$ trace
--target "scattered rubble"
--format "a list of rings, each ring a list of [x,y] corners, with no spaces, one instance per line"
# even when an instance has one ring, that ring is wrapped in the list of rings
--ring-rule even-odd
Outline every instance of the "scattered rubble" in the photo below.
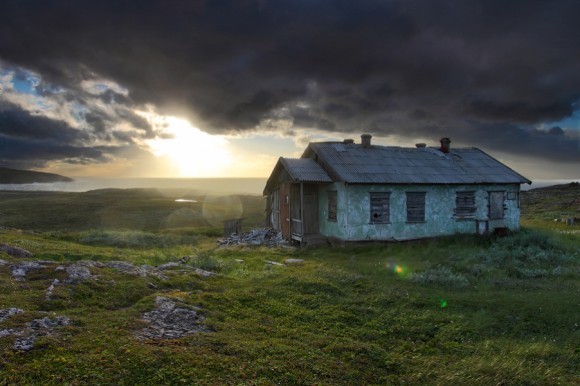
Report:
[[[47,289],[45,293],[45,300],[49,301],[52,296],[52,294],[56,285],[60,283],[61,282],[57,279],[54,279],[51,284]]]
[[[23,351],[28,351],[32,350],[37,339],[41,336],[51,335],[53,331],[56,327],[66,326],[70,324],[70,318],[63,316],[57,316],[53,318],[45,317],[39,319],[35,319],[29,323],[26,324],[24,328],[18,329],[6,329],[0,330],[0,337],[15,336],[16,338],[12,349]],[[24,310],[15,308],[10,308],[8,309],[0,309],[0,322],[4,321],[7,317],[18,314],[24,313]]]
[[[126,274],[144,277],[152,276],[164,280],[168,277],[163,273],[167,270],[173,268],[182,268],[179,272],[190,271],[200,276],[207,277],[215,275],[216,273],[208,271],[186,264],[175,262],[170,262],[157,267],[146,265],[137,266],[131,263],[123,261],[100,262],[88,261],[80,261],[67,265],[56,265],[54,271],[66,271],[68,278],[63,282],[69,284],[75,284],[84,280],[97,280],[99,276],[93,275],[90,268],[94,267],[103,268],[112,268]],[[11,274],[14,279],[19,281],[23,281],[30,270],[39,269],[43,269],[56,263],[52,261],[24,261],[13,264],[0,259],[0,266],[5,265],[9,265],[11,270]],[[51,288],[54,289],[54,285],[61,283],[57,280],[49,288],[48,293]],[[47,297],[51,296],[47,294]]]
[[[219,246],[240,245],[259,245],[272,247],[288,245],[288,242],[283,238],[282,233],[270,228],[264,228],[260,229],[254,229],[246,233],[239,234],[233,233],[230,237],[223,239],[219,239],[217,242]]]
[[[163,264],[157,267],[159,270],[163,270],[176,267],[181,267],[182,265],[178,263],[174,262],[168,262],[170,263]]]
[[[67,283],[76,283],[83,280],[92,279],[93,277],[88,267],[84,265],[77,264],[73,264],[66,267],[66,271],[68,275]]]
[[[5,309],[0,309],[0,323],[2,322],[9,317],[14,315],[19,314],[24,312],[24,310],[17,308],[9,308]]]
[[[182,337],[200,332],[207,332],[212,330],[202,324],[205,319],[203,316],[198,314],[199,309],[195,309],[190,306],[180,306],[179,308],[174,300],[166,297],[157,296],[155,303],[156,308],[150,312],[144,313],[142,319],[150,325],[136,334],[137,338],[144,340],[149,339],[173,339]]]
[[[19,258],[30,258],[34,255],[32,253],[24,249],[6,244],[0,244],[0,251],[4,252],[12,257]]]
[[[131,263],[123,261],[112,261],[104,264],[105,267],[109,268],[113,268],[118,270],[127,274],[144,277],[151,275],[161,279],[166,279],[166,276],[163,275],[160,269],[148,265],[136,266]]]
[[[16,264],[11,267],[12,268],[11,273],[13,278],[20,281],[24,280],[25,276],[26,276],[27,272],[33,269],[41,269],[46,267],[42,262],[32,261],[22,262],[23,263]]]

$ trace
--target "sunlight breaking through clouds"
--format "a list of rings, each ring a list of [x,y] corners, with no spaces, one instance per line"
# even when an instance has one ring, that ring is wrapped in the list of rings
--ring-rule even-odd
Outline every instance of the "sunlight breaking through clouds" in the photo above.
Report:
[[[227,140],[224,136],[208,134],[193,126],[186,120],[175,117],[159,115],[149,112],[138,113],[147,119],[155,129],[161,133],[159,137],[146,141],[154,155],[158,157],[167,156],[179,171],[179,177],[211,177],[225,174],[227,169],[232,166],[232,156],[229,149]]]

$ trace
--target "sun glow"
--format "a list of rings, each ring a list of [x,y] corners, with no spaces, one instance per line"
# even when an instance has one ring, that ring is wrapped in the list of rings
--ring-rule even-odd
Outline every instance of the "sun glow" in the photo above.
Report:
[[[163,131],[162,137],[151,140],[147,143],[155,155],[159,157],[166,156],[178,169],[179,177],[222,177],[232,173],[228,168],[233,161],[228,146],[228,141],[222,136],[208,134],[193,126],[186,120],[173,117],[157,117],[162,121]]]

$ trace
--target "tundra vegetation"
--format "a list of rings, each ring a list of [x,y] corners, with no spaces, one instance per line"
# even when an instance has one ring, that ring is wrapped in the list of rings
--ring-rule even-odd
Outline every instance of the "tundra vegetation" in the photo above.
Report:
[[[13,248],[0,249],[0,383],[5,384],[397,384],[571,384],[578,383],[580,238],[578,225],[566,225],[545,214],[548,202],[552,211],[578,212],[579,190],[559,208],[551,205],[559,190],[522,201],[523,230],[505,237],[466,235],[404,243],[359,246],[306,248],[245,246],[217,247],[216,239],[224,235],[218,220],[233,215],[242,217],[245,230],[262,226],[265,203],[261,197],[237,197],[226,202],[175,192],[147,190],[106,190],[81,193],[0,192],[0,244]],[[181,324],[172,327],[157,323],[160,319]],[[33,257],[15,254],[16,249],[29,251]],[[204,207],[205,202],[219,202],[219,208]],[[184,197],[191,201],[175,202]]]

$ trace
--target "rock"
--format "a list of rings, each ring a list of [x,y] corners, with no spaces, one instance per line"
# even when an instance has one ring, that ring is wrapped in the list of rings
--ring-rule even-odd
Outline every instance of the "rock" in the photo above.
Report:
[[[57,279],[54,279],[53,281],[46,291],[45,296],[45,300],[49,301],[51,297],[55,287],[55,285],[59,284],[61,282]]]
[[[16,329],[4,329],[0,331],[0,337],[4,337],[12,335],[17,336],[13,345],[14,350],[29,351],[34,348],[34,344],[39,336],[47,335],[51,334],[54,328],[70,324],[70,318],[62,316],[57,316],[53,319],[47,317],[36,319],[29,323],[24,328]],[[25,312],[21,309],[11,308],[9,309],[0,310],[0,321],[11,315],[22,313]]]
[[[9,317],[14,315],[23,313],[25,311],[19,308],[8,308],[6,309],[0,309],[0,322],[2,322]]]
[[[124,273],[138,276],[145,277],[150,274],[157,277],[164,278],[164,276],[155,268],[147,265],[143,265],[139,267],[136,266],[131,263],[122,261],[112,261],[104,264],[105,267],[112,268],[116,269]]]
[[[4,330],[0,330],[0,337],[5,337],[10,335],[13,334],[14,330],[10,329],[2,329]]]
[[[303,263],[304,261],[303,259],[287,258],[289,259],[285,259],[285,263],[288,264],[294,264]]]
[[[113,261],[105,263],[105,267],[117,269],[124,272],[131,271],[135,269],[135,267],[132,263],[121,261]]]
[[[4,265],[8,264],[8,262],[2,259],[0,259],[0,266],[4,266]]]
[[[50,317],[45,317],[40,319],[36,319],[29,323],[28,327],[34,330],[49,329],[61,326],[66,326],[70,324],[70,319],[67,317],[61,316],[57,316],[53,319],[49,318]]]
[[[170,268],[178,267],[182,266],[178,263],[174,262],[168,262],[170,263],[163,264],[159,266],[158,267],[159,270],[164,270]]]
[[[33,254],[28,251],[18,247],[11,246],[7,244],[0,244],[0,251],[4,252],[12,257],[19,258],[29,258],[33,257]]]
[[[76,283],[80,281],[85,280],[92,279],[93,277],[88,267],[81,265],[74,264],[67,267],[66,268],[68,275],[67,283]]]
[[[16,338],[16,339],[13,345],[13,349],[18,350],[25,351],[29,351],[33,349],[34,348],[34,344],[38,336],[34,335],[30,335],[28,336],[20,337]]]
[[[12,266],[12,277],[16,279],[17,280],[23,280],[29,270],[36,269],[44,268],[45,266],[35,261],[28,261],[30,262],[25,262],[15,265]]]
[[[149,312],[144,313],[142,319],[147,322],[150,326],[135,334],[140,339],[174,339],[204,331],[210,331],[207,327],[202,324],[205,319],[203,316],[199,315],[197,311],[191,307],[178,307],[174,300],[160,296],[156,298],[155,304],[156,308]]]
[[[216,275],[216,273],[204,270],[199,268],[195,268],[194,272],[199,275],[203,277],[208,277]]]
[[[271,265],[282,266],[284,266],[284,264],[278,262],[266,260],[267,263]]]

